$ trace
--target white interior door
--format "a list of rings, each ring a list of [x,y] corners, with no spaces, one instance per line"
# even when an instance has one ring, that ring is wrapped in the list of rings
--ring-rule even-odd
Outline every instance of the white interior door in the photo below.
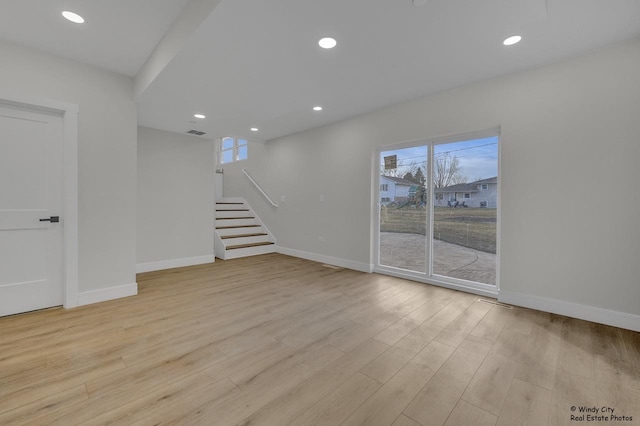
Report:
[[[61,305],[63,301],[62,273],[63,251],[63,219],[62,215],[63,189],[63,121],[61,115],[38,110],[32,110],[0,103],[0,316],[7,315]],[[59,222],[54,221],[59,216]]]

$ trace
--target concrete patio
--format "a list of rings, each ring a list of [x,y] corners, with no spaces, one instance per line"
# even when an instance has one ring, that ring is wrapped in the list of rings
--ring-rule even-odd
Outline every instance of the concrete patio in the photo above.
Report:
[[[440,241],[434,240],[434,273],[440,275],[488,284],[496,284],[496,255]],[[422,272],[427,272],[425,246],[425,236],[420,234],[381,232],[380,237],[380,264]]]

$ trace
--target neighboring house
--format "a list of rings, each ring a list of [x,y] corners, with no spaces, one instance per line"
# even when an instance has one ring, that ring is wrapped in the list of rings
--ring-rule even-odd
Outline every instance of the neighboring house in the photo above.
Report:
[[[497,177],[493,177],[469,183],[461,184],[435,189],[435,206],[448,206],[457,201],[459,206],[463,204],[469,207],[497,208]]]
[[[412,186],[416,186],[416,183],[410,181],[402,178],[386,176],[380,176],[380,201],[382,204],[394,202],[401,202],[408,201],[409,197],[409,193]]]

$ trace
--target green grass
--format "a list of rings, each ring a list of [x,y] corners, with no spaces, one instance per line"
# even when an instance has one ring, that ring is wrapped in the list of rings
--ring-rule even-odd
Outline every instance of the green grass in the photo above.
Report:
[[[496,209],[474,208],[460,208],[436,207],[434,214],[434,238],[443,241],[490,253],[496,253]],[[403,233],[426,234],[426,218],[428,210],[424,208],[413,209],[406,207],[399,209],[392,207],[384,207],[381,212],[381,231]]]

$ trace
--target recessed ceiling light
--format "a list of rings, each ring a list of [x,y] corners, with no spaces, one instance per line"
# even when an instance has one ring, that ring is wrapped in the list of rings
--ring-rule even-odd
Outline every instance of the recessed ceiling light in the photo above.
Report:
[[[254,127],[250,129],[252,132],[258,132],[259,130],[260,129]]]
[[[315,111],[322,111],[323,109],[323,107],[321,106],[314,106],[313,109]]]
[[[194,117],[200,119],[205,119],[206,117],[205,115],[201,114],[194,114]]]
[[[85,22],[85,19],[81,16],[73,12],[69,11],[62,11],[62,16],[68,20],[74,23],[81,24]]]
[[[337,44],[336,40],[330,37],[327,37],[320,39],[318,43],[321,47],[325,49],[329,49],[334,48]]]
[[[521,41],[522,37],[518,35],[513,35],[515,36],[511,36],[505,39],[503,42],[504,45],[507,46],[513,45]]]

